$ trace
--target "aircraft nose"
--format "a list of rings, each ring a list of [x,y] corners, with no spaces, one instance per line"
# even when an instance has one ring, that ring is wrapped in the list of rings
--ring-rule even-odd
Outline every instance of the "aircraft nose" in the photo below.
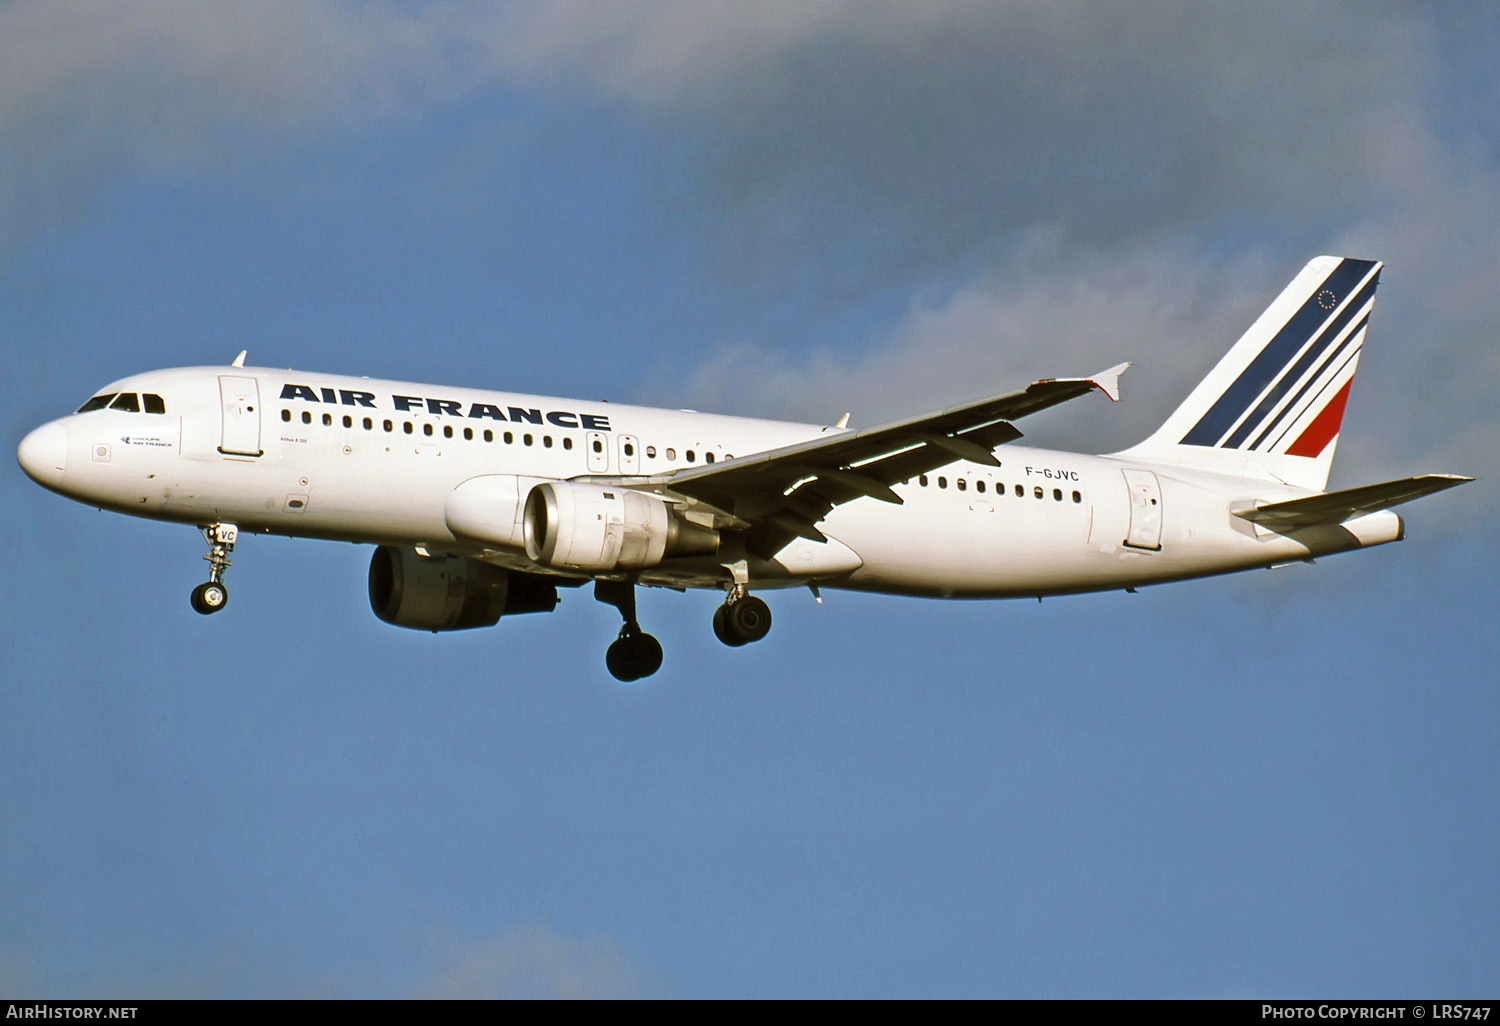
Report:
[[[29,433],[20,443],[17,454],[18,461],[27,474],[38,483],[49,488],[57,488],[62,481],[66,467],[68,435],[65,428],[54,422],[42,426]]]

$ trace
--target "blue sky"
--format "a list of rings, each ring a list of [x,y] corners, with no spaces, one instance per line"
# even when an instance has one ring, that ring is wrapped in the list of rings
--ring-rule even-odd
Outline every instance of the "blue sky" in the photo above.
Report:
[[[1500,300],[1500,18],[1489,4],[1130,5],[947,2],[422,4],[97,4],[0,4],[0,379],[9,444],[115,378],[149,368],[230,361],[529,391],[861,424],[1132,359],[1122,404],[1083,400],[1025,423],[1031,442],[1111,452],[1149,432],[1308,257],[1330,251],[1388,263],[1333,473],[1336,487],[1427,471],[1470,473],[1480,481],[1408,508],[1405,543],[1280,571],[1038,604],[770,594],[777,625],[765,643],[729,651],[709,631],[713,595],[645,592],[640,615],[668,653],[657,677],[622,688],[602,669],[616,614],[576,592],[553,614],[444,637],[398,630],[368,612],[365,547],[257,537],[236,550],[230,610],[204,619],[187,606],[203,546],[194,530],[98,513],[3,473],[6,652],[0,732],[0,994],[32,996],[1475,996],[1500,986],[1500,773],[1495,580]]]

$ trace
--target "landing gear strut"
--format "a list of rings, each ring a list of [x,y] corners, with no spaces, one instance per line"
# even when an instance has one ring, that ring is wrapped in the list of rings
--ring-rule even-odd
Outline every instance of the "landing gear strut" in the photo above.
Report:
[[[222,580],[224,572],[231,564],[228,554],[233,551],[237,538],[237,526],[232,524],[217,524],[199,528],[211,550],[202,557],[210,563],[210,580],[193,588],[190,601],[194,610],[205,615],[219,611],[227,604],[228,592]]]
[[[769,632],[771,625],[771,612],[769,606],[760,598],[749,595],[744,584],[737,584],[730,588],[725,602],[716,609],[713,618],[713,630],[717,638],[727,646],[738,647],[760,640]]]
[[[655,637],[641,630],[636,618],[636,604],[633,582],[605,581],[595,582],[595,599],[614,606],[619,610],[624,621],[617,638],[607,649],[606,664],[609,671],[618,681],[629,682],[651,676],[660,668],[663,660],[663,649]]]

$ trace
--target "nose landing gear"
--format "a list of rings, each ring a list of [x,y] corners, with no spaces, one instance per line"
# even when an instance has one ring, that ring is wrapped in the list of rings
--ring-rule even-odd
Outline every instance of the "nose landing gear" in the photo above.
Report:
[[[205,615],[219,611],[227,604],[228,592],[222,580],[223,573],[231,564],[228,554],[233,551],[237,538],[237,526],[232,524],[216,524],[199,528],[211,550],[202,557],[210,563],[210,580],[193,588],[190,601],[194,610]]]

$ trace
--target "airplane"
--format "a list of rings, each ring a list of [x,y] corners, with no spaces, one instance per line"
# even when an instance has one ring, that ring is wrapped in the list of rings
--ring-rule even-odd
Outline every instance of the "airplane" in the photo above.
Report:
[[[155,370],[108,384],[72,413],[29,432],[17,449],[24,472],[48,489],[99,509],[198,526],[208,547],[209,579],[192,590],[191,607],[211,615],[228,603],[224,576],[242,532],[374,544],[367,587],[373,612],[387,624],[436,632],[492,626],[505,616],[553,611],[561,589],[593,583],[595,598],[617,608],[624,623],[606,652],[606,668],[619,681],[639,680],[661,668],[662,646],[636,622],[636,586],[723,591],[711,626],[731,648],[762,640],[771,627],[770,607],[750,589],[827,588],[946,598],[1025,598],[1114,590],[1288,564],[1403,539],[1404,523],[1390,507],[1473,480],[1458,475],[1432,474],[1324,492],[1383,265],[1379,261],[1323,256],[1311,260],[1151,436],[1123,452],[1089,455],[1018,446],[1017,419],[1096,391],[1116,401],[1125,363],[1086,378],[1042,379],[1016,391],[868,428],[784,422],[297,371],[232,365]]]

